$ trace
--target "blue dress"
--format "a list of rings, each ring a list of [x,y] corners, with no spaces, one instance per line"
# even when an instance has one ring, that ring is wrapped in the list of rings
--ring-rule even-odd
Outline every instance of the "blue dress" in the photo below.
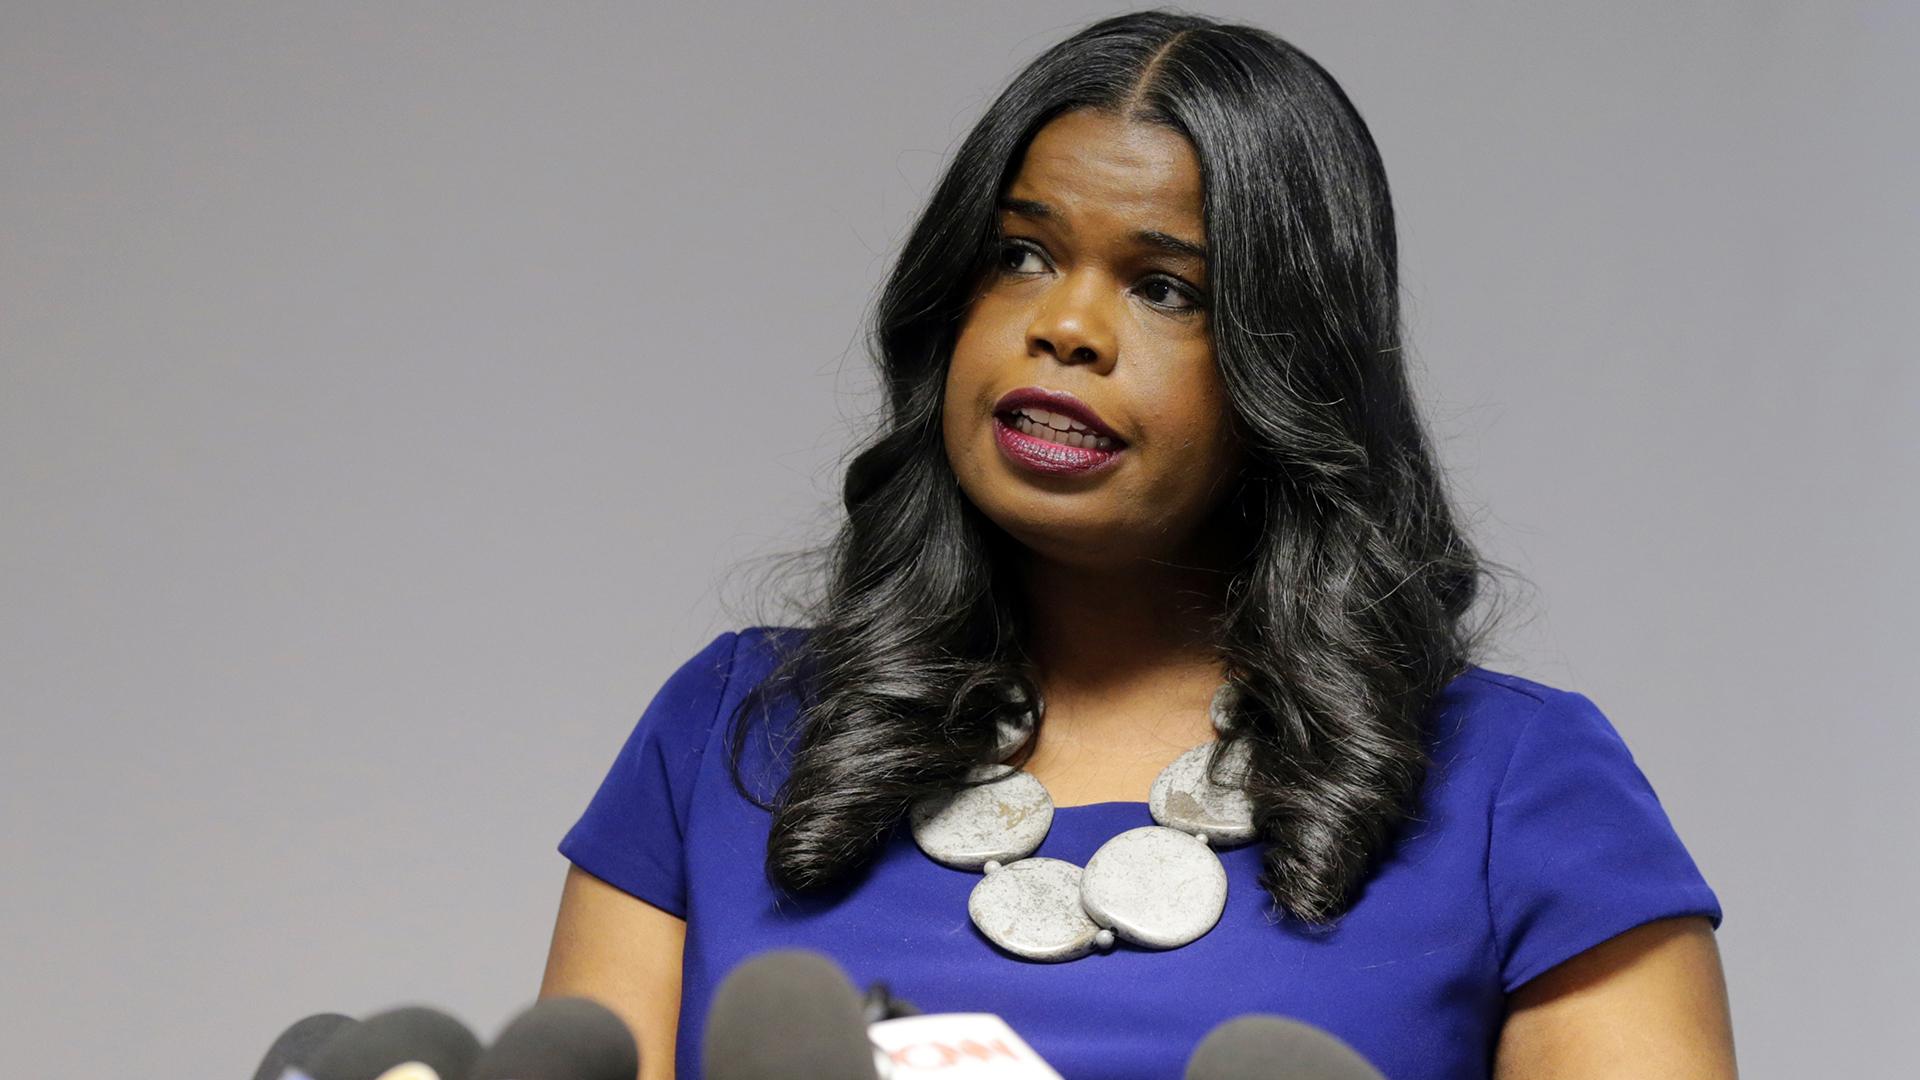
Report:
[[[734,965],[772,947],[805,947],[829,955],[862,987],[879,980],[925,1011],[998,1013],[1067,1080],[1168,1080],[1213,1026],[1253,1011],[1293,1017],[1332,1031],[1393,1080],[1487,1080],[1508,994],[1559,962],[1635,926],[1664,917],[1705,914],[1718,928],[1721,909],[1621,738],[1588,697],[1475,666],[1448,684],[1429,710],[1430,767],[1421,806],[1335,932],[1318,934],[1274,913],[1270,895],[1258,885],[1260,842],[1220,852],[1230,880],[1226,910],[1212,932],[1182,948],[1158,952],[1126,946],[1061,964],[1035,963],[1001,953],[971,925],[967,897],[981,875],[940,866],[920,852],[903,822],[869,870],[833,899],[776,899],[762,871],[770,816],[741,797],[729,779],[725,723],[739,697],[772,669],[769,635],[805,634],[802,628],[753,627],[721,634],[672,674],[645,710],[601,786],[558,850],[582,870],[687,922],[676,1076],[699,1077],[701,1036],[713,991]],[[1153,822],[1145,803],[1120,801],[1059,808],[1038,855],[1083,864],[1108,837]],[[764,800],[776,787],[768,740],[756,724],[741,775]],[[790,698],[771,714],[778,726],[794,720]]]

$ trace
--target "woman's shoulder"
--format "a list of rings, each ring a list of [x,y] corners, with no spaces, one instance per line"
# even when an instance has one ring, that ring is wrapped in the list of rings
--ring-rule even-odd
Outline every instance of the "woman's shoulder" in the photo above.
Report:
[[[1525,719],[1579,695],[1573,691],[1523,676],[1473,663],[1469,663],[1442,689],[1440,702],[1450,708],[1469,711],[1480,717],[1500,717]]]
[[[779,668],[798,657],[801,661],[800,669],[792,673],[803,677],[809,661],[802,653],[810,631],[803,627],[756,623],[723,632],[704,650],[725,659],[714,666],[719,672],[715,693],[719,700],[719,715],[729,715],[751,691],[760,686]],[[775,694],[784,704],[786,694]],[[782,684],[782,689],[791,690],[790,684]],[[791,710],[782,707],[781,714]]]
[[[1562,747],[1569,751],[1580,749],[1628,763],[1633,759],[1609,717],[1589,694],[1478,664],[1469,664],[1437,694],[1429,713],[1435,755],[1457,758],[1463,755],[1509,761],[1526,751]]]
[[[743,627],[730,632],[736,636],[742,653],[757,661],[769,663],[804,644],[810,632],[808,627],[766,624],[758,624]]]
[[[729,683],[733,696],[741,695],[764,680],[778,666],[799,652],[807,641],[809,630],[803,627],[765,624],[743,626],[721,636],[731,638],[732,651]]]
[[[741,691],[770,672],[775,665],[805,641],[807,632],[804,628],[772,625],[751,625],[720,631],[703,645],[683,658],[668,682],[699,683],[711,693],[723,689]]]
[[[1625,930],[1665,916],[1705,915],[1716,928],[1722,919],[1718,898],[1704,879],[1647,776],[1606,713],[1585,693],[1474,665],[1455,678],[1438,698],[1442,751],[1435,757],[1455,767],[1441,769],[1441,790],[1486,822],[1484,859],[1489,909],[1498,941],[1502,989],[1509,993],[1537,974]]]

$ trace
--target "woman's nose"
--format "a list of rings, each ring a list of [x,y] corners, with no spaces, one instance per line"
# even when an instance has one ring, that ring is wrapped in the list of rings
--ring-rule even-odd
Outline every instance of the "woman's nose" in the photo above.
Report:
[[[1050,354],[1063,363],[1093,364],[1102,372],[1112,366],[1116,353],[1111,326],[1111,316],[1104,311],[1099,293],[1101,287],[1096,274],[1067,275],[1046,293],[1027,334],[1028,351]]]

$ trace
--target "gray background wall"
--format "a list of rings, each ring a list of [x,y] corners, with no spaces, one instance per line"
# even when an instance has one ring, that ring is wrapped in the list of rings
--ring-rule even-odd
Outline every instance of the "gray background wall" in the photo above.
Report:
[[[945,156],[1003,82],[1038,51],[1112,6],[1084,3],[701,6],[86,4],[0,6],[0,786],[5,818],[0,1023],[15,1076],[246,1076],[277,1030],[304,1012],[434,1001],[489,1032],[535,995],[564,864],[553,849],[661,679],[734,617],[742,559],[795,546],[828,520],[838,461],[874,399],[858,336],[864,308]],[[1911,128],[1920,7],[1826,1],[1816,4],[1215,3],[1201,9],[1278,31],[1328,66],[1364,111],[1384,152],[1401,214],[1412,349],[1442,449],[1487,549],[1538,585],[1495,665],[1590,694],[1622,730],[1728,911],[1722,940],[1745,1076],[1897,1076],[1911,1066],[1892,1038],[1916,955],[1916,738],[1908,676],[1916,650],[1920,381],[1909,318],[1920,280],[1920,165]]]

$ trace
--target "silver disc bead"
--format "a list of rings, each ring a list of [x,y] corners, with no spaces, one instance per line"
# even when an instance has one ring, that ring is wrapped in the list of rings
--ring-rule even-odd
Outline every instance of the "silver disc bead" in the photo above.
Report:
[[[1050,829],[1054,808],[1044,786],[1030,774],[1000,765],[980,765],[968,770],[968,783],[997,776],[991,783],[926,795],[910,806],[909,818],[915,843],[931,858],[954,869],[979,870],[990,860],[1005,864],[1022,859],[1038,849]]]
[[[1249,841],[1257,837],[1252,802],[1243,787],[1251,762],[1251,745],[1243,739],[1228,746],[1222,765],[1223,777],[1234,782],[1230,785],[1213,783],[1208,772],[1211,759],[1223,743],[1215,742],[1204,743],[1185,752],[1156,777],[1149,794],[1149,809],[1153,819],[1161,825],[1191,833],[1203,833],[1217,846],[1225,847]]]
[[[1147,948],[1168,949],[1184,945],[1210,932],[1224,910],[1228,884],[1224,866],[1208,846],[1185,832],[1160,826],[1144,826],[1122,832],[1105,843],[1091,857],[1081,874],[1081,903],[1093,922],[1112,929],[1119,938]]]
[[[1055,962],[1074,960],[1098,949],[1104,931],[1087,916],[1081,901],[1081,868],[1063,860],[1037,857],[1022,859],[994,870],[976,884],[969,895],[968,909],[971,920],[991,942],[1008,952],[1032,960]]]

